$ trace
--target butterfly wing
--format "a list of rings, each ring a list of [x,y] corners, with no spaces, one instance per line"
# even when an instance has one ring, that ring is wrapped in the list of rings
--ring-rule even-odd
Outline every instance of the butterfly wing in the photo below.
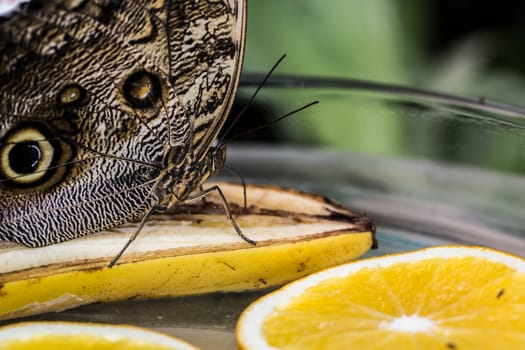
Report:
[[[182,158],[194,142],[193,129],[199,124],[190,112],[200,111],[208,105],[223,104],[212,109],[220,112],[228,108],[238,68],[232,63],[207,75],[203,60],[212,65],[211,54],[195,51],[184,57],[187,66],[178,67],[174,60],[182,59],[181,53],[171,53],[174,48],[185,50],[180,34],[192,32],[192,40],[212,49],[215,32],[202,23],[218,17],[206,15],[217,7],[220,12],[231,5],[227,2],[191,1],[122,1],[104,0],[82,1],[35,1],[0,24],[0,176],[0,239],[21,243],[30,246],[41,246],[81,236],[139,218],[161,200],[155,197],[156,178],[162,170],[166,147],[180,151]],[[196,107],[192,110],[190,81],[207,87]],[[220,102],[210,100],[224,91],[227,97]],[[226,87],[221,82],[226,76],[234,76]],[[182,83],[186,74],[198,74]],[[210,127],[220,125],[220,121],[210,122]]]
[[[211,144],[216,138],[225,121],[232,104],[239,78],[243,59],[245,33],[246,5],[244,0],[230,0],[214,1],[212,10],[207,9],[210,2],[190,1],[171,1],[168,21],[173,35],[170,44],[170,56],[169,62],[170,76],[181,104],[192,120],[192,151],[197,160],[203,160]],[[207,32],[206,36],[200,36],[201,32]]]

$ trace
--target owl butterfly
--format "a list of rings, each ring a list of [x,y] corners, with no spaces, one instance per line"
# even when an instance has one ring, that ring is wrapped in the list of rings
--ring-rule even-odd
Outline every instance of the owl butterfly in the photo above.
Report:
[[[34,0],[0,22],[0,239],[34,247],[47,245],[79,237],[147,216],[150,212],[204,195],[209,189],[195,196],[190,194],[224,165],[225,149],[212,146],[231,106],[238,81],[243,55],[246,5],[243,0]]]

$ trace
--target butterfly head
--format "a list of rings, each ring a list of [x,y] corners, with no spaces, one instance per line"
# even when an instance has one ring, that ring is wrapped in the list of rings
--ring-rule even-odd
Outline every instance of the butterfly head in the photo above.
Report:
[[[159,177],[159,202],[164,204],[163,206],[169,207],[177,202],[184,201],[210,177],[218,173],[224,166],[226,155],[226,145],[219,146],[210,148],[203,159],[196,161],[194,155],[190,153],[186,158],[183,164],[177,164],[173,163],[168,165]],[[167,201],[172,204],[166,205]]]

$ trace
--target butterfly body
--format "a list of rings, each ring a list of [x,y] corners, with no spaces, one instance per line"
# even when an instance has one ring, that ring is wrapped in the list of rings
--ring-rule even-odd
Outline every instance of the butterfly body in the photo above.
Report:
[[[243,55],[245,3],[237,0],[208,1],[198,0],[161,1],[69,0],[32,1],[0,24],[0,239],[35,247],[59,242],[89,234],[140,218],[153,209],[170,206],[184,200],[208,178],[223,166],[225,150],[211,147],[222,125],[233,100]]]

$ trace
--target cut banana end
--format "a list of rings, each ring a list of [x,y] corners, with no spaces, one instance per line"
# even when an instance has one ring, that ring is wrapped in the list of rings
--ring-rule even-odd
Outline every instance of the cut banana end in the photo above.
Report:
[[[0,320],[66,309],[89,303],[142,298],[189,295],[223,291],[243,291],[278,285],[322,269],[358,258],[374,245],[374,225],[367,217],[351,212],[324,198],[305,193],[274,187],[247,186],[248,206],[243,210],[243,186],[222,183],[218,184],[229,201],[233,213],[244,234],[258,243],[254,246],[242,241],[226,218],[223,206],[218,197],[210,196],[191,205],[178,206],[171,212],[154,216],[149,220],[139,235],[114,267],[108,268],[108,264],[123,246],[137,225],[128,225],[115,232],[104,232],[59,244],[40,248],[27,248],[11,244],[0,245]]]

